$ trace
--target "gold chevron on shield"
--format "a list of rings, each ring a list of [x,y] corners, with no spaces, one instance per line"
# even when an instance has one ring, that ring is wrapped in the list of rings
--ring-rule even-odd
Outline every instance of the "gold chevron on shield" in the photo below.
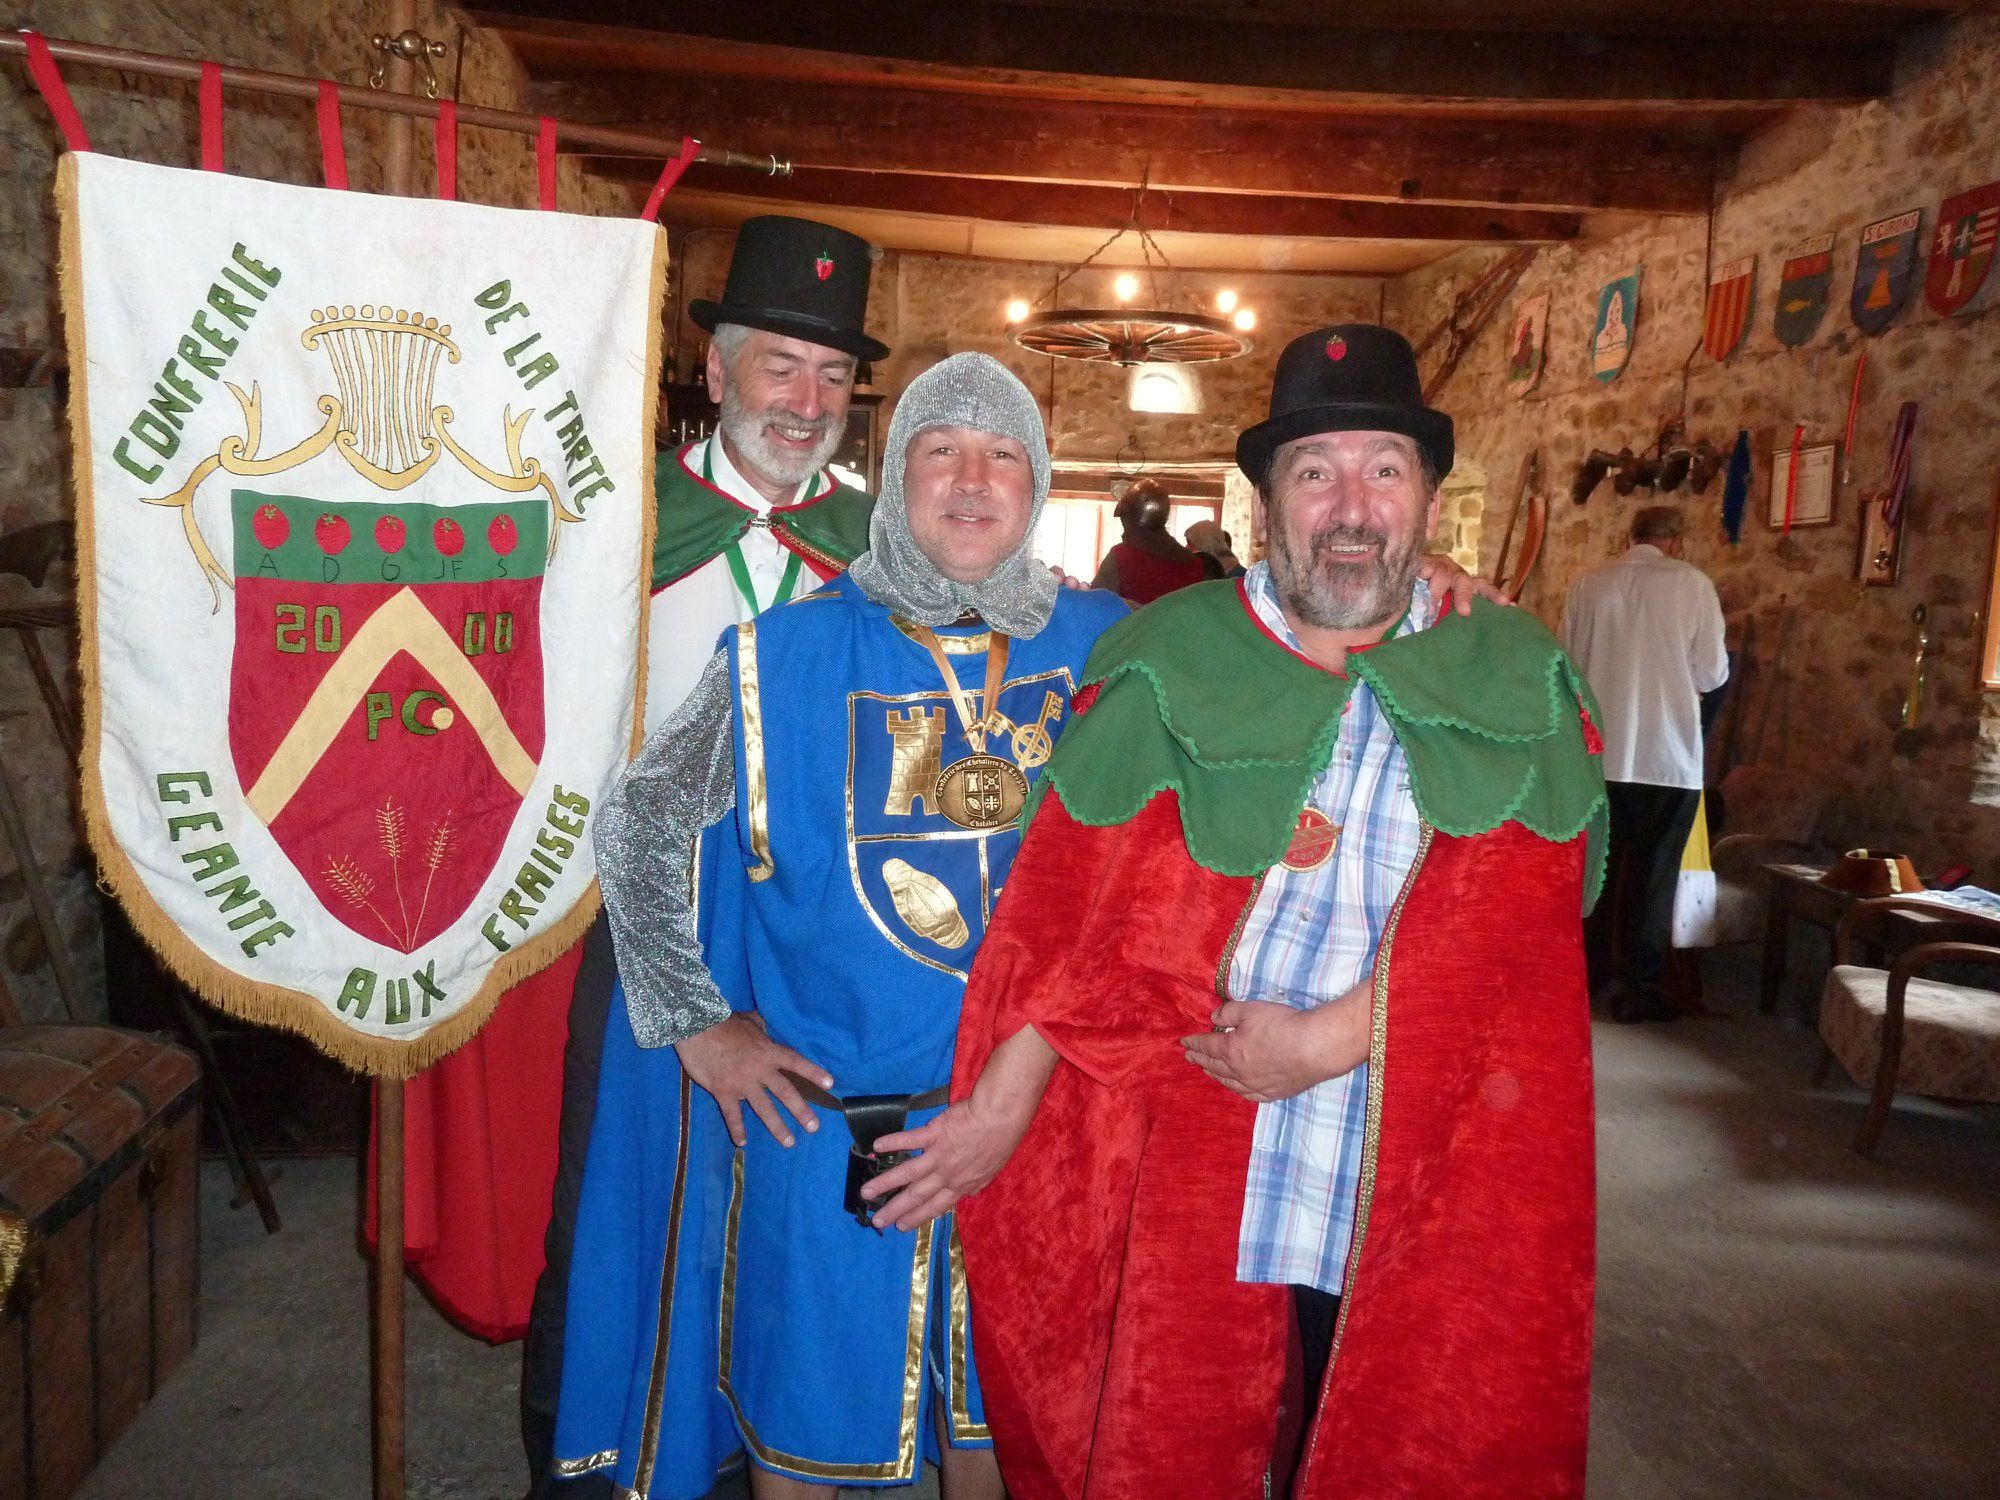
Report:
[[[434,677],[460,711],[508,784],[525,797],[538,768],[512,731],[490,688],[448,633],[410,588],[403,588],[370,616],[320,682],[246,796],[249,807],[267,826],[281,814],[383,668],[400,651],[406,651]]]

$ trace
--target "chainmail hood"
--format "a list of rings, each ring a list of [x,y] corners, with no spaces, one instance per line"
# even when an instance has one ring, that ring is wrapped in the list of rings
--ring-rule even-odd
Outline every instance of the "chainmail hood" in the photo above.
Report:
[[[1047,622],[1059,587],[1056,577],[1033,557],[1034,530],[1051,485],[1051,470],[1046,433],[1038,405],[1024,384],[992,356],[967,351],[945,359],[912,382],[897,405],[885,440],[882,481],[870,526],[870,548],[851,564],[850,577],[871,599],[916,622],[934,627],[951,623],[967,610],[974,611],[990,626],[1018,639],[1036,636]],[[1019,546],[984,580],[966,585],[944,577],[922,553],[910,531],[904,491],[904,475],[908,445],[922,431],[937,426],[959,426],[1014,438],[1024,446],[1032,467],[1033,489],[1029,526]]]

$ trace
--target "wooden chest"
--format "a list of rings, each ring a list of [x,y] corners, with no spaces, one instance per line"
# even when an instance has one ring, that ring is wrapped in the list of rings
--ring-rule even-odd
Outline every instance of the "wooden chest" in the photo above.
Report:
[[[0,1500],[63,1500],[78,1488],[99,1457],[191,1348],[196,1334],[198,1286],[197,1163],[197,1063],[188,1052],[148,1036],[108,1027],[39,1025],[0,1029],[0,1359]]]

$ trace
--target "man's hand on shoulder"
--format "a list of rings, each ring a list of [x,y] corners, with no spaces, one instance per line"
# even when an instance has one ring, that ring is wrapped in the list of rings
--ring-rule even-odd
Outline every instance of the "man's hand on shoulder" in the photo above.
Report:
[[[1513,603],[1498,586],[1469,573],[1450,557],[1442,554],[1427,554],[1418,564],[1418,576],[1425,581],[1440,604],[1440,618],[1445,609],[1451,609],[1461,616],[1470,616],[1473,598],[1482,598],[1505,607],[1513,607]]]
[[[732,1142],[740,1148],[747,1140],[741,1107],[746,1103],[782,1145],[791,1147],[795,1140],[779,1111],[779,1103],[808,1133],[818,1130],[818,1118],[785,1074],[795,1073],[830,1089],[834,1080],[822,1067],[770,1038],[752,1013],[736,1013],[723,1021],[676,1044],[682,1066],[692,1080],[711,1094],[721,1111]]]
[[[1365,981],[1330,1003],[1306,1011],[1267,1001],[1229,1001],[1218,1007],[1212,1018],[1216,1030],[1182,1038],[1185,1056],[1223,1086],[1256,1103],[1266,1103],[1292,1097],[1321,1082],[1344,1075],[1367,1060],[1371,993]]]

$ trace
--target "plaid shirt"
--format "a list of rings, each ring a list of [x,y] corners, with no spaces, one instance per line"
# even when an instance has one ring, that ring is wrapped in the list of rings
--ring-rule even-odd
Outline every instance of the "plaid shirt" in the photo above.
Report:
[[[1228,990],[1233,999],[1279,1002],[1303,1010],[1337,998],[1372,970],[1386,919],[1415,860],[1421,832],[1403,752],[1367,687],[1357,681],[1345,709],[1329,766],[1316,779],[1308,800],[1343,830],[1333,856],[1311,872],[1272,866],[1254,901],[1231,962]],[[1367,1094],[1366,1063],[1343,1076],[1323,1082],[1292,1098],[1259,1105],[1240,1234],[1237,1277],[1243,1282],[1304,1284],[1338,1295],[1353,1232]],[[1267,564],[1259,563],[1244,579],[1255,614],[1274,635],[1296,649],[1300,643],[1282,614]],[[1398,636],[1429,625],[1434,608],[1428,588],[1419,580]]]

